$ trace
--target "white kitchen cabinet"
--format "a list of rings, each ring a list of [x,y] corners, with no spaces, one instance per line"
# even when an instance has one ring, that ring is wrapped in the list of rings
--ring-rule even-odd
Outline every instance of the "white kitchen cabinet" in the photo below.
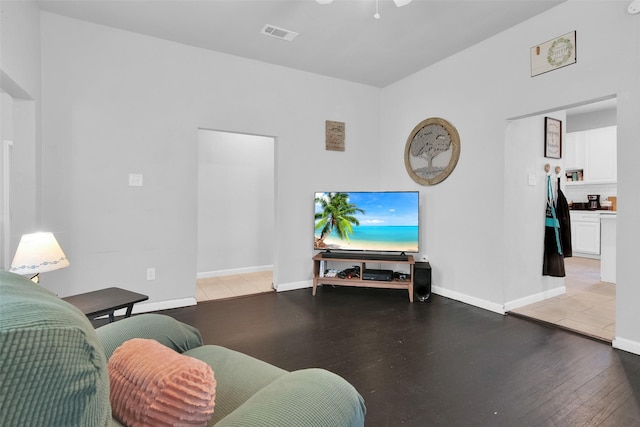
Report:
[[[586,131],[586,152],[584,177],[587,182],[604,182],[609,183],[617,181],[617,126],[613,126]]]
[[[585,161],[585,149],[586,145],[585,138],[586,134],[583,130],[582,132],[571,132],[566,134],[566,141],[563,147],[564,164],[566,170],[573,170],[584,169]]]
[[[583,180],[578,184],[603,183],[613,183],[617,182],[617,126],[611,126],[602,128],[566,133],[565,142],[563,149],[564,165],[566,171],[577,170],[583,170]]]
[[[600,217],[599,213],[583,212],[577,212],[573,211],[570,213],[571,221],[571,230],[572,250],[574,256],[584,256],[598,258],[600,254]]]

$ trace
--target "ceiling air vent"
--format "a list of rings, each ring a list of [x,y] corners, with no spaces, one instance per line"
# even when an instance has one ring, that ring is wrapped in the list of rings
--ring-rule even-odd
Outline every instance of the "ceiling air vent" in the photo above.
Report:
[[[283,40],[292,41],[300,34],[295,32],[281,28],[271,25],[265,25],[261,31],[261,34],[277,38]]]

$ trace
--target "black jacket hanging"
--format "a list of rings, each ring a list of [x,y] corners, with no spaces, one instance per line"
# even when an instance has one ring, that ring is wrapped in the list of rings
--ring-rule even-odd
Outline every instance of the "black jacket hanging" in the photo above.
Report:
[[[565,277],[565,272],[563,252],[560,236],[560,222],[557,217],[556,208],[551,182],[551,177],[547,175],[547,200],[545,224],[544,252],[543,263],[543,275],[558,277]]]
[[[572,257],[571,228],[570,212],[567,200],[560,188],[560,178],[558,178],[558,193],[556,203],[557,218],[559,222],[561,246],[564,258]]]

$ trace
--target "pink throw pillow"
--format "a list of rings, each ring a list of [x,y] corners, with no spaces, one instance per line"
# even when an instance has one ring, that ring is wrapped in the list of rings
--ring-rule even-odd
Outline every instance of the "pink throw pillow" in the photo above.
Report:
[[[128,427],[147,426],[168,426],[181,425],[206,426],[214,411],[216,382],[213,371],[209,365],[197,359],[182,355],[154,340],[137,338],[125,342],[115,350],[108,362],[108,368],[110,380],[110,398],[113,416],[119,421]]]

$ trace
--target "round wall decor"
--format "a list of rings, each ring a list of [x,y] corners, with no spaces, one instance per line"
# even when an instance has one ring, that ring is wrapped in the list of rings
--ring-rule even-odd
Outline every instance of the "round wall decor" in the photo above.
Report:
[[[428,118],[419,123],[413,130],[408,137],[405,149],[405,164],[407,171],[413,180],[422,185],[432,185],[440,183],[452,173],[458,161],[460,153],[460,139],[456,128],[447,121],[441,118]]]

